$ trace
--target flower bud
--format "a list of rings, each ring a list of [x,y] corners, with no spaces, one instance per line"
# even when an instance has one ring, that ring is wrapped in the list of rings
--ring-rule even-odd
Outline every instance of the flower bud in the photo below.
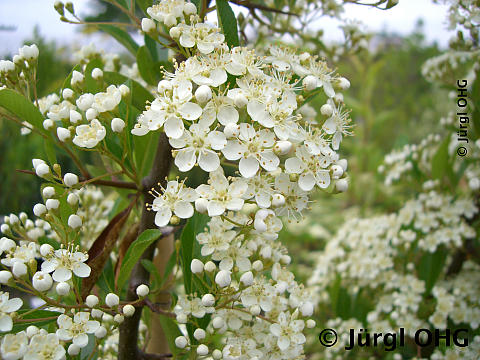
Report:
[[[67,141],[71,136],[71,134],[69,130],[65,128],[61,127],[58,127],[57,130],[57,135],[60,141],[63,142]]]
[[[125,126],[125,122],[122,119],[118,118],[113,118],[111,122],[111,127],[112,131],[119,133],[121,133],[123,130]]]
[[[38,58],[39,52],[38,48],[35,44],[29,45],[31,46],[26,45],[19,49],[19,55],[25,59],[26,60],[34,60]]]
[[[82,220],[78,215],[74,214],[73,214],[69,216],[68,221],[68,227],[69,225],[72,229],[76,229],[82,226]]]
[[[52,198],[55,194],[55,188],[51,186],[46,186],[48,187],[43,188],[42,193],[43,197],[47,199]]]
[[[91,75],[93,79],[98,80],[102,78],[103,76],[103,72],[102,70],[98,68],[94,68],[91,73]]]
[[[250,271],[249,271],[245,273],[240,277],[240,282],[244,284],[247,287],[252,285],[253,283],[253,273]]]
[[[212,322],[212,326],[216,329],[222,328],[224,325],[224,320],[220,317],[218,316],[214,318]]]
[[[326,103],[328,104],[323,104],[320,109],[321,114],[328,117],[332,115],[333,113],[333,108],[330,104]]]
[[[7,285],[9,281],[12,277],[12,273],[11,272],[6,270],[2,270],[1,272],[0,270],[0,284],[5,285]]]
[[[52,277],[47,273],[41,272],[43,271],[37,271],[32,278],[32,283],[34,288],[38,291],[43,292],[47,291],[52,287],[53,283]]]
[[[120,314],[116,314],[113,319],[114,322],[118,324],[120,324],[124,322],[124,316]]]
[[[186,347],[188,342],[187,343],[187,339],[183,336],[179,336],[175,338],[175,343],[176,347],[182,349]]]
[[[83,111],[85,111],[91,107],[94,101],[94,95],[90,93],[84,93],[86,94],[82,94],[76,101],[76,104],[79,109]]]
[[[92,317],[98,319],[102,318],[103,314],[103,311],[98,309],[92,309],[91,312]]]
[[[207,213],[208,200],[207,200],[203,198],[199,198],[195,200],[195,207],[196,211],[203,214]]]
[[[182,313],[183,314],[178,314],[176,317],[176,321],[180,324],[186,324],[188,321],[187,315],[186,315]]]
[[[257,260],[253,262],[252,267],[255,271],[259,272],[263,270],[263,264],[261,260]]]
[[[31,338],[35,335],[39,333],[39,328],[33,325],[31,325],[26,328],[26,333],[29,338]]]
[[[281,194],[277,194],[279,193],[272,195],[272,206],[274,207],[283,206],[285,203],[285,197]]]
[[[71,81],[71,85],[74,86],[77,84],[83,83],[84,79],[84,75],[81,73],[75,70],[74,70],[72,74]]]
[[[336,190],[340,192],[344,192],[348,190],[348,180],[345,178],[337,180],[336,185],[335,183]]]
[[[302,314],[302,315],[307,317],[312,315],[314,310],[313,304],[309,302],[306,302],[301,306],[300,311]]]
[[[292,144],[290,141],[286,141],[282,140],[283,141],[277,141],[273,149],[276,154],[279,155],[284,155],[288,154],[291,150],[293,145]]]
[[[106,296],[105,300],[105,304],[109,307],[113,307],[118,305],[119,303],[119,299],[118,295],[117,295],[113,293],[108,293]]]
[[[317,88],[317,79],[312,75],[307,75],[303,80],[303,84],[305,88],[307,91],[311,91]]]
[[[62,92],[62,96],[64,99],[68,99],[73,97],[74,93],[72,89],[68,88],[64,88]]]
[[[184,5],[183,11],[185,14],[186,15],[192,15],[197,13],[197,9],[195,5],[195,4],[189,2]]]
[[[67,197],[67,203],[71,206],[76,206],[79,200],[78,196],[74,193],[70,193]]]
[[[232,123],[227,123],[229,124],[225,125],[224,131],[223,131],[227,139],[233,138],[238,136],[239,134],[239,130],[240,128],[238,124]]]
[[[141,21],[141,27],[143,32],[148,33],[155,30],[156,29],[156,25],[154,21],[152,19],[148,18],[143,18]]]
[[[71,356],[75,356],[79,354],[81,349],[78,345],[72,343],[72,344],[69,345],[68,350],[68,354]]]
[[[342,176],[344,172],[342,167],[339,165],[333,165],[332,167],[331,165],[332,177],[334,179],[338,179]]]
[[[39,203],[33,207],[33,214],[34,212],[35,216],[40,217],[46,213],[47,211],[46,205]]]
[[[344,101],[344,99],[343,94],[339,93],[336,93],[334,97],[333,98],[336,103],[343,103]]]
[[[215,277],[215,281],[221,288],[229,286],[231,282],[231,278],[230,271],[224,270],[220,270]]]
[[[69,187],[71,187],[77,184],[79,180],[77,175],[72,173],[66,173],[64,176],[63,180],[65,185]]]
[[[475,191],[479,189],[480,187],[480,179],[476,177],[475,178],[471,178],[468,182],[468,185],[470,189]]]
[[[60,203],[58,199],[47,199],[46,203],[46,207],[49,211],[51,210],[55,210],[59,208]]]
[[[93,295],[88,295],[85,301],[88,307],[92,308],[96,306],[99,302],[99,298],[97,296]]]
[[[100,339],[105,337],[107,335],[107,331],[105,327],[104,326],[100,326],[94,333],[95,337]]]
[[[261,309],[259,305],[254,305],[252,306],[251,306],[249,310],[252,315],[256,316],[260,314],[261,310]]]
[[[70,290],[70,286],[68,283],[64,282],[61,282],[56,285],[56,291],[58,295],[64,296],[69,294]]]
[[[212,97],[212,91],[210,87],[206,85],[200,85],[195,92],[195,97],[197,101],[201,104],[203,104],[210,100]]]
[[[123,314],[127,317],[132,317],[135,312],[135,307],[133,305],[129,304],[128,304],[124,306],[122,310]]]
[[[42,244],[40,247],[40,254],[44,257],[48,256],[49,255],[53,254],[54,250],[54,248],[49,244]]]
[[[199,260],[197,259],[193,259],[191,262],[191,269],[192,273],[197,274],[202,273],[204,268],[204,264]]]
[[[48,165],[44,163],[40,164],[35,168],[36,175],[40,177],[44,177],[50,173],[50,169]]]
[[[204,270],[208,272],[212,272],[216,270],[216,264],[211,261],[207,261],[209,262],[205,263]]]
[[[310,319],[309,318],[306,322],[306,327],[309,328],[314,328],[316,326],[316,322],[314,320]]]
[[[350,87],[350,83],[349,80],[343,77],[342,77],[338,79],[338,85],[341,90],[345,90],[349,88]]]
[[[200,356],[204,356],[208,354],[209,353],[209,349],[208,348],[205,344],[202,344],[197,347],[197,354]]]
[[[213,295],[211,294],[205,294],[202,298],[202,305],[206,307],[210,307],[214,305],[215,303],[215,299]]]
[[[142,284],[137,287],[136,292],[139,297],[144,297],[148,295],[149,293],[149,287],[147,285],[143,284]]]
[[[201,329],[202,328],[197,328],[194,332],[193,336],[194,336],[195,339],[199,341],[203,340],[206,336],[206,334],[205,330]]]
[[[169,35],[174,39],[179,38],[181,36],[181,32],[180,28],[176,27],[172,27],[169,31]]]
[[[51,119],[48,119],[44,120],[42,124],[44,129],[47,130],[49,130],[53,128],[55,124],[54,123]]]
[[[98,116],[98,112],[97,110],[93,108],[88,108],[90,109],[87,109],[85,114],[86,118],[86,119],[90,121],[94,119]]]
[[[212,352],[212,356],[214,360],[218,360],[222,359],[223,355],[221,351],[217,349],[216,349]]]
[[[348,161],[345,159],[341,159],[337,161],[338,162],[336,163],[342,167],[344,172],[347,171],[348,165]]]
[[[165,26],[170,27],[175,26],[177,24],[177,20],[175,16],[172,14],[167,14],[169,15],[165,16],[164,21]]]
[[[127,85],[123,84],[121,84],[118,88],[122,96],[123,97],[127,97],[130,93],[130,89]]]

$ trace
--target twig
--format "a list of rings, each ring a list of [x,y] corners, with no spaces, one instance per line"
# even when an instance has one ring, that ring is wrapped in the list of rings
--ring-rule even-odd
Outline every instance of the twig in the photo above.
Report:
[[[250,9],[257,9],[259,10],[271,12],[294,16],[298,17],[298,15],[297,14],[273,8],[263,5],[255,3],[251,3],[248,1],[234,0],[230,0],[230,2],[247,8]]]

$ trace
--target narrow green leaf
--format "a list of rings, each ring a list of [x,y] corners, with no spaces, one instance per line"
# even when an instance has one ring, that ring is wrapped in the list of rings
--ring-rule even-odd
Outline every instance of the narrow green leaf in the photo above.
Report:
[[[153,276],[153,281],[152,288],[154,288],[154,289],[159,285],[161,281],[161,277],[159,272],[157,268],[153,263],[153,262],[147,259],[142,259],[141,262],[142,266]]]
[[[145,14],[147,15],[147,9],[152,6],[153,2],[153,0],[136,0],[136,2],[137,4],[144,13]]]
[[[19,323],[14,324],[13,329],[12,327],[11,333],[17,333],[20,331],[25,330],[28,326],[33,325],[40,327],[56,321],[56,319],[61,313],[55,311],[41,310],[37,310],[21,317],[22,319],[31,320],[31,321]],[[26,313],[29,309],[23,309],[18,311],[19,315]],[[38,320],[40,319],[49,318],[52,317],[52,319],[44,320]]]
[[[155,63],[150,53],[149,49],[145,46],[141,46],[138,50],[136,57],[138,67],[140,74],[145,81],[151,85],[155,86],[158,82],[160,77],[159,75],[160,73],[159,68],[157,71]]]
[[[147,175],[153,163],[154,158],[157,145],[160,134],[157,130],[153,132],[150,132],[144,136],[133,136],[134,152],[135,159],[137,172],[140,177],[143,177]]]
[[[192,280],[192,273],[190,267],[192,259],[196,256],[199,257],[199,246],[196,237],[198,233],[202,232],[208,219],[206,215],[195,213],[194,216],[189,219],[183,230],[180,238],[181,244],[180,249],[183,274],[184,274],[184,282],[185,290],[187,294],[194,292],[197,288]]]
[[[131,272],[145,250],[161,236],[161,231],[157,229],[147,229],[131,244],[126,253],[123,261],[121,265],[120,272],[117,281],[117,288],[121,290],[131,274]]]
[[[449,163],[449,156],[448,152],[449,138],[447,137],[440,145],[437,150],[432,159],[432,177],[435,179],[440,179],[446,174]]]
[[[157,46],[157,44],[147,33],[146,35],[145,33],[144,38],[145,45],[149,51],[152,58],[155,63],[159,61]]]
[[[57,163],[56,154],[54,145],[53,140],[47,139],[44,142],[44,150],[48,160],[51,163],[49,164],[53,164]]]
[[[231,47],[239,46],[239,42],[237,21],[236,17],[227,0],[217,0],[216,3],[217,9],[217,13],[218,21],[223,32],[225,36],[226,43]]]
[[[425,281],[426,291],[427,295],[430,292],[438,279],[443,269],[446,259],[448,253],[444,248],[439,248],[433,253],[427,253],[421,257],[418,267],[418,272],[419,278]]]
[[[115,26],[111,25],[98,25],[99,29],[107,33],[117,40],[121,44],[132,54],[135,56],[139,48],[139,46],[127,32]]]
[[[5,109],[17,116],[20,120],[28,122],[41,132],[46,133],[43,127],[43,122],[44,118],[36,106],[30,101],[22,95],[10,89],[2,89],[0,92],[0,107]]]
[[[81,360],[85,360],[90,359],[90,356],[95,349],[96,342],[95,341],[95,335],[93,334],[88,334],[88,344],[84,347],[81,349],[80,358]]]

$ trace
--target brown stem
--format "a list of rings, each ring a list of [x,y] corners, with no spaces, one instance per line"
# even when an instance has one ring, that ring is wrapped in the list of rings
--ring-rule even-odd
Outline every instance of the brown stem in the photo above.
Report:
[[[250,3],[249,1],[233,0],[228,0],[232,3],[245,7],[249,9],[257,9],[259,10],[271,12],[283,14],[287,15],[298,16],[297,14],[280,10],[278,9],[255,3]]]
[[[155,224],[155,213],[147,210],[146,203],[153,203],[153,197],[147,192],[158,183],[165,185],[165,180],[169,173],[172,162],[171,148],[166,136],[163,132],[160,136],[155,157],[154,162],[149,174],[142,180],[142,191],[144,196],[142,213],[139,230],[139,234],[148,229],[158,228]],[[118,360],[138,360],[143,359],[138,348],[138,329],[143,306],[139,303],[133,316],[126,318],[120,327],[120,334],[118,356]],[[149,273],[141,264],[142,259],[152,260],[156,243],[153,243],[142,255],[132,271],[129,283],[126,299],[128,301],[133,301],[137,300],[136,289],[140,284],[149,284]],[[167,231],[173,231],[170,227]]]

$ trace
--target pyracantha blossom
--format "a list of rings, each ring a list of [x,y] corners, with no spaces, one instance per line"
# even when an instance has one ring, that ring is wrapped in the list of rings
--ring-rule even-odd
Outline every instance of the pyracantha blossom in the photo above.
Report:
[[[52,255],[47,255],[45,260],[42,264],[41,268],[44,273],[53,273],[52,276],[53,280],[60,282],[65,282],[72,278],[72,273],[77,276],[83,278],[90,276],[91,269],[85,262],[88,258],[88,254],[78,251],[74,251],[73,247],[66,249],[62,248],[54,251]]]
[[[185,186],[183,182],[174,181],[168,181],[166,188],[161,187],[161,194],[155,190],[152,190],[152,194],[156,197],[151,205],[151,210],[156,212],[155,220],[155,224],[160,227],[164,226],[168,224],[173,214],[182,219],[190,218],[194,214],[194,209],[191,203],[198,198],[198,194],[192,189]]]
[[[72,320],[71,317],[63,314],[58,317],[57,322],[59,327],[56,333],[59,340],[66,341],[72,340],[73,343],[81,348],[85,347],[88,343],[88,334],[92,334],[100,327],[100,323],[95,320],[90,320],[90,312],[76,312]]]
[[[13,322],[9,314],[18,310],[23,305],[23,301],[19,298],[15,298],[9,299],[9,292],[0,292],[0,331],[5,332],[11,331],[13,326]]]
[[[97,119],[93,119],[88,125],[86,124],[80,125],[76,127],[76,134],[72,141],[76,145],[83,148],[91,148],[95,147],[98,143],[104,139],[106,135],[106,129]]]

